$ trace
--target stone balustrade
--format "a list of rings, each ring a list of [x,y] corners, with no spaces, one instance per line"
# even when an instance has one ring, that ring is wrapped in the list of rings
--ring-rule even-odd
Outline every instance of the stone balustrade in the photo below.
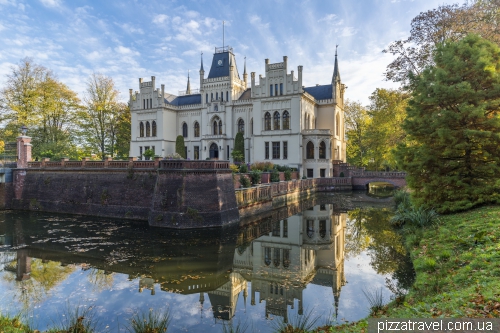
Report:
[[[229,170],[229,162],[214,160],[215,161],[199,160],[194,161],[186,160],[164,160],[158,157],[153,160],[148,161],[140,160],[131,157],[128,161],[113,161],[112,158],[106,158],[102,161],[93,161],[85,158],[80,161],[70,161],[67,159],[63,159],[60,161],[51,161],[47,158],[43,158],[42,161],[28,162],[28,168],[31,169],[93,169],[126,169],[130,168],[135,169],[168,169],[172,170],[179,169],[190,169]]]

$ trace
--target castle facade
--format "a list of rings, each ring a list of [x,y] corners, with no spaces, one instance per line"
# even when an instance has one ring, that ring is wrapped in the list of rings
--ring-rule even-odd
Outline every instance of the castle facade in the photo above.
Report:
[[[255,72],[250,73],[250,86],[245,63],[242,79],[239,74],[233,49],[228,46],[215,49],[207,78],[201,59],[200,76],[200,90],[191,90],[189,76],[186,91],[176,95],[165,92],[165,85],[161,83],[161,89],[156,87],[155,76],[149,82],[139,78],[139,91],[130,90],[131,136],[130,156],[142,158],[145,151],[150,148],[159,156],[166,156],[175,152],[175,142],[178,135],[184,136],[186,157],[194,160],[217,159],[231,160],[235,137],[238,132],[243,132],[245,144],[244,158],[247,163],[270,161],[276,164],[297,168],[301,175],[311,178],[332,176],[332,161],[346,161],[346,148],[344,118],[344,92],[346,87],[341,81],[336,53],[334,62],[332,79],[329,84],[306,87],[302,86],[303,66],[298,66],[296,76],[293,70],[289,72],[287,56],[280,63],[272,63],[265,59],[265,75],[259,75],[257,82]]]

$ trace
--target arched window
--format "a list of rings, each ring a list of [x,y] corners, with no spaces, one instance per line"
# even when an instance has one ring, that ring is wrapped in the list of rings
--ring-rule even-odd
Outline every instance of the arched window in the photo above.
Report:
[[[307,144],[306,149],[307,153],[306,154],[306,158],[309,159],[314,159],[314,145],[310,140]]]
[[[324,141],[321,141],[320,145],[319,146],[319,158],[321,159],[325,159],[326,157],[326,145]]]
[[[254,134],[253,131],[253,118],[251,118],[250,127],[250,134],[253,135]]]
[[[283,129],[286,130],[290,129],[290,118],[289,113],[288,111],[284,111],[283,116]]]
[[[273,125],[273,129],[275,130],[279,130],[280,128],[280,114],[277,110],[274,114],[273,118],[274,120]]]
[[[150,137],[150,124],[148,120],[146,123],[146,137]]]
[[[144,137],[144,123],[142,122],[140,122],[140,137]]]
[[[194,127],[194,137],[199,137],[200,135],[200,127],[198,122],[195,122]]]
[[[214,120],[213,125],[213,135],[217,135],[218,133],[218,119],[219,119],[217,116]]]
[[[241,118],[238,122],[238,132],[240,132],[244,134],[244,120],[242,119]]]
[[[220,120],[219,123],[219,135],[222,135],[222,120]]]
[[[264,127],[266,131],[269,130],[271,130],[271,116],[269,112],[266,112],[265,117],[265,125]]]
[[[213,143],[210,146],[209,154],[211,159],[218,159],[219,155],[218,154],[218,148],[217,144]]]
[[[156,121],[152,121],[152,136],[155,137],[157,136],[157,130]]]
[[[340,134],[340,117],[338,113],[337,112],[336,119],[336,135],[339,136]]]
[[[186,138],[188,137],[188,127],[186,123],[183,123],[182,128],[183,137]]]

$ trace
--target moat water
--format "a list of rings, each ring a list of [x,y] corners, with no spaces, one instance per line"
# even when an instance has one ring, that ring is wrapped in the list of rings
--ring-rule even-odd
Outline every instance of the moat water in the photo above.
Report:
[[[14,315],[20,314],[36,329],[43,330],[61,323],[61,319],[78,309],[92,317],[98,331],[126,332],[131,316],[151,310],[170,314],[171,320],[168,332],[222,332],[225,325],[248,327],[247,332],[271,332],[282,322],[294,322],[308,316],[318,326],[359,320],[370,313],[370,305],[366,295],[382,292],[384,303],[411,285],[413,276],[412,267],[398,234],[390,227],[389,220],[393,213],[393,203],[386,198],[379,199],[355,192],[349,195],[324,196],[312,206],[293,216],[278,216],[249,221],[228,228],[180,231],[148,227],[146,223],[77,216],[21,212],[0,212],[0,313]],[[340,210],[338,201],[349,203]]]

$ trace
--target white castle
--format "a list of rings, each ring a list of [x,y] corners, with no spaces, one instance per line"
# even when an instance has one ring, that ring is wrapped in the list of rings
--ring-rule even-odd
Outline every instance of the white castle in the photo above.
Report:
[[[192,160],[219,159],[230,160],[236,134],[242,131],[245,141],[245,162],[249,163],[269,161],[298,169],[301,175],[311,177],[332,177],[332,161],[346,162],[346,144],[344,132],[344,97],[345,85],[341,83],[336,52],[331,83],[309,87],[302,86],[303,66],[298,66],[296,78],[293,69],[289,74],[287,56],[283,56],[283,62],[269,64],[269,59],[265,59],[265,76],[260,75],[256,83],[255,72],[251,73],[250,88],[247,81],[246,60],[242,79],[240,78],[233,49],[227,46],[215,49],[210,70],[206,79],[202,57],[200,72],[200,91],[191,90],[189,76],[186,91],[177,96],[165,92],[165,84],[157,89],[154,75],[148,83],[139,78],[139,91],[130,90],[131,130],[130,156],[142,158],[145,151],[151,148],[158,156],[166,156],[175,152],[175,142],[178,135],[184,136],[186,157]]]

